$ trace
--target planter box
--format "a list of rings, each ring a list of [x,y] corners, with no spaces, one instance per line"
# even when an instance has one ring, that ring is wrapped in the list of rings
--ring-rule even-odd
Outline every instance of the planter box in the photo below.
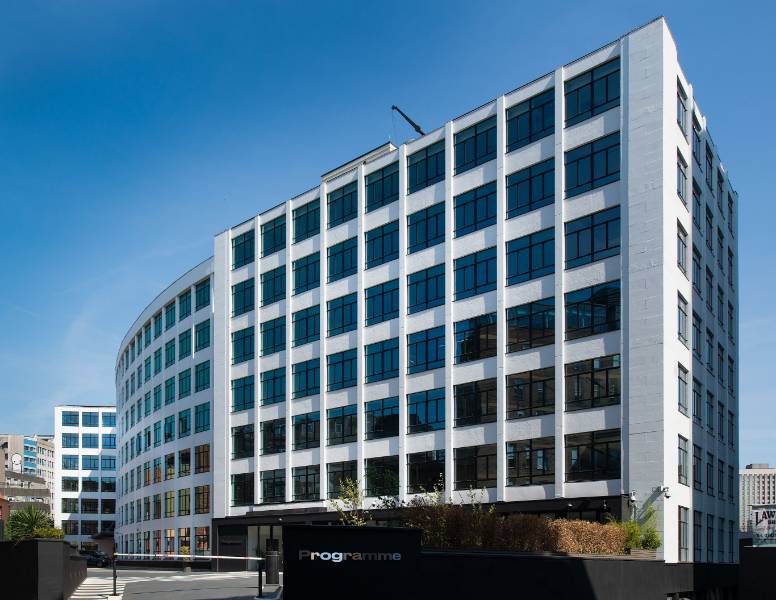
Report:
[[[631,558],[636,558],[646,560],[657,560],[657,550],[641,549],[632,549],[628,552]]]

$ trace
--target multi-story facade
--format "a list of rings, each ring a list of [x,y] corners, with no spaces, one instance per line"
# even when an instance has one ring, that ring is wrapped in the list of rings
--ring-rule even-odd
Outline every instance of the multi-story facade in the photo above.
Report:
[[[123,553],[176,554],[187,550],[194,555],[210,553],[211,501],[210,497],[212,484],[211,457],[212,433],[210,425],[212,397],[211,373],[213,360],[211,283],[212,259],[208,259],[184,275],[165,290],[142,312],[125,336],[116,365],[119,458],[117,542]]]
[[[42,435],[0,434],[0,448],[3,452],[5,468],[14,471],[36,476],[43,479],[49,489],[53,489],[54,479],[54,448],[53,435]]]
[[[55,445],[53,435],[35,435],[30,438],[36,442],[36,475],[44,479],[48,488],[53,491],[55,484]]]
[[[216,236],[211,278],[213,293],[213,525],[219,548],[266,549],[279,534],[277,524],[294,520],[333,520],[330,504],[345,477],[358,481],[370,506],[387,494],[404,501],[442,481],[446,499],[466,503],[472,489],[498,509],[585,518],[654,516],[665,561],[735,562],[737,431],[737,198],[694,94],[678,62],[675,42],[662,18],[399,146],[385,144],[322,176],[317,186]],[[130,369],[117,378],[119,393],[126,390]],[[119,362],[127,357],[131,334],[120,349]]]
[[[55,429],[54,518],[55,526],[63,528],[66,539],[85,549],[101,549],[106,552],[112,552],[116,517],[117,437],[115,406],[75,406],[66,405],[55,407]]]
[[[51,514],[53,510],[52,505],[52,491],[48,488],[44,479],[33,474],[4,468],[0,473],[0,496],[6,499],[10,511],[17,510],[29,506],[34,506],[47,513]]]
[[[744,469],[740,469],[738,474],[739,480],[739,523],[741,531],[748,532],[752,530],[751,524],[752,518],[752,507],[758,505],[776,505],[776,468],[772,468],[766,463],[747,464]]]
[[[54,443],[51,435],[42,435],[0,434],[0,447],[3,455],[5,472],[1,478],[7,495],[13,498],[14,508],[31,502],[44,506],[53,516],[54,464]]]

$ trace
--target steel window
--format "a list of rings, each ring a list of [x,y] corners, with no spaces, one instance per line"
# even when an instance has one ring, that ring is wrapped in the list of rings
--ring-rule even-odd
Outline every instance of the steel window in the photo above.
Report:
[[[285,401],[285,380],[286,378],[285,367],[262,372],[260,376],[261,388],[261,405],[267,405]]]
[[[454,197],[455,237],[459,237],[490,226],[496,224],[496,182],[491,182]]]
[[[620,104],[620,58],[618,57],[610,61],[596,67],[565,82],[566,127],[579,123],[591,117],[604,112]]]
[[[548,275],[554,273],[554,228],[550,228],[506,242],[507,285],[512,285]]]
[[[506,181],[507,207],[507,219],[512,218],[554,203],[554,158],[550,158],[507,176]]]
[[[342,187],[327,194],[328,229],[346,222],[356,217],[358,213],[357,183],[353,182]]]
[[[314,236],[320,232],[320,199],[316,199],[292,211],[292,217],[294,229],[294,243],[296,243]]]
[[[441,202],[407,216],[408,238],[408,254],[445,242],[445,203]]]
[[[262,257],[265,257],[285,248],[286,244],[285,228],[286,222],[285,215],[282,215],[266,223],[261,225]]]
[[[399,163],[397,161],[375,172],[368,174],[365,179],[366,189],[366,205],[365,212],[369,212],[395,201],[399,199]]]
[[[444,304],[445,294],[445,264],[439,264],[423,270],[407,275],[408,310],[408,314],[412,314],[418,312]]]
[[[232,412],[236,412],[253,408],[253,374],[248,376],[232,380]]]
[[[454,265],[455,287],[455,300],[459,300],[491,291],[496,289],[496,248],[492,247],[468,255],[455,260]]]
[[[566,223],[565,228],[566,259],[565,266],[569,269],[620,254],[620,206],[597,212]]]
[[[550,89],[507,109],[506,114],[507,140],[507,153],[515,150],[552,134],[554,130],[554,89]]]
[[[455,152],[455,175],[460,174],[495,158],[496,152],[496,117],[492,116],[455,134],[454,142]]]
[[[399,250],[399,221],[393,221],[364,233],[366,258],[365,269],[367,269],[389,262],[398,258]]]
[[[565,152],[566,188],[566,198],[572,197],[616,181],[620,179],[620,132],[617,132]]]
[[[549,367],[506,376],[506,401],[507,419],[516,419],[549,414],[553,414],[555,409],[555,398],[554,367]]]
[[[441,140],[422,149],[410,155],[407,159],[408,181],[408,194],[415,192],[441,181],[445,178],[445,141]]]
[[[392,319],[397,318],[399,313],[399,280],[395,279],[366,289],[365,294],[366,308],[365,325],[369,326]]]
[[[509,308],[506,310],[507,326],[507,353],[516,352],[551,344],[555,342],[555,303],[554,298],[546,298],[534,302]]]

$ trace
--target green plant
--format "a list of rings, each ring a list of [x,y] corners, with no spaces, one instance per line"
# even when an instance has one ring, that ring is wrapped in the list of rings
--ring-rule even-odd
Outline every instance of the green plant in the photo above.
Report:
[[[43,527],[37,528],[33,531],[32,538],[64,539],[64,531],[60,528],[52,527]]]
[[[654,524],[655,520],[655,508],[651,506],[646,508],[642,516],[641,520],[632,520],[619,522],[609,517],[608,522],[621,528],[625,534],[625,550],[639,549],[656,550],[661,546],[662,542]]]
[[[340,498],[337,500],[332,500],[331,503],[339,516],[340,523],[344,525],[361,526],[365,526],[371,519],[371,514],[363,508],[363,496],[359,480],[353,480],[348,477],[340,481]]]
[[[636,521],[628,521],[619,524],[621,527],[625,534],[625,550],[631,550],[640,547],[642,534],[640,524]]]
[[[35,506],[31,505],[26,507],[12,511],[9,516],[6,528],[6,535],[9,540],[23,540],[41,536],[36,535],[36,531],[44,531],[48,533],[49,529],[54,529],[54,524],[52,519],[47,513]]]
[[[648,525],[644,527],[641,540],[641,549],[656,550],[662,545],[662,541],[655,527],[651,525]]]

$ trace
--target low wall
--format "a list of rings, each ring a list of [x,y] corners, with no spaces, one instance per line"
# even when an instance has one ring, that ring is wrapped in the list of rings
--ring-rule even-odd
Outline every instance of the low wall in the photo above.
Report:
[[[3,596],[17,600],[61,600],[70,596],[85,578],[87,570],[86,561],[69,543],[62,540],[28,540],[20,542],[0,542],[0,577],[3,582]]]
[[[549,598],[556,600],[663,600],[673,594],[698,600],[732,600],[736,598],[738,565],[712,564],[667,564],[662,561],[616,556],[573,556],[545,553],[518,553],[514,552],[430,550],[420,548],[419,530],[380,527],[304,526],[284,526],[284,596],[291,600],[303,600],[325,593],[341,600],[353,599],[424,598]]]
[[[658,560],[631,559],[624,557],[587,557],[538,554],[487,552],[422,551],[418,576],[428,594],[485,596],[519,592],[523,598],[552,598],[556,600],[651,600],[684,593],[698,599],[709,597],[723,599],[734,598],[737,579],[737,565],[667,564]]]
[[[774,588],[773,578],[776,567],[776,547],[762,547],[742,546],[740,550],[740,573],[739,582],[740,598],[748,600],[772,600],[776,595]]]

